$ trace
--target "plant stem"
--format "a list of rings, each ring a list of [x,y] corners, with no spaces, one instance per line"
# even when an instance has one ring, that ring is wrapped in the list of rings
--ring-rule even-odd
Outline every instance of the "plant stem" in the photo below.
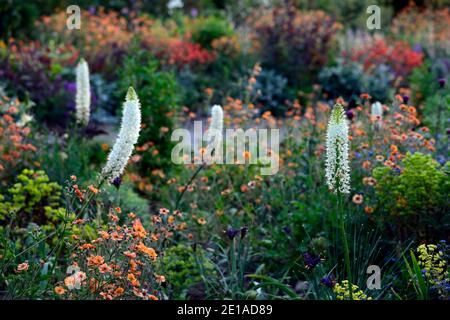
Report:
[[[345,216],[344,209],[342,203],[342,197],[340,193],[338,191],[338,208],[340,216],[340,227],[342,235],[342,238],[344,249],[345,262],[347,275],[348,285],[350,300],[353,300],[352,291],[352,284],[353,286],[352,280],[350,264],[350,259],[349,250],[346,233],[345,228]]]
[[[235,299],[235,294],[237,275],[237,270],[235,252],[235,242],[234,237],[231,241],[230,248],[230,252],[231,268],[232,288],[232,298]]]
[[[187,183],[184,187],[180,195],[178,196],[175,207],[175,210],[178,210],[180,202],[187,188],[192,182],[202,169],[203,169],[204,165],[202,164],[195,172]]]

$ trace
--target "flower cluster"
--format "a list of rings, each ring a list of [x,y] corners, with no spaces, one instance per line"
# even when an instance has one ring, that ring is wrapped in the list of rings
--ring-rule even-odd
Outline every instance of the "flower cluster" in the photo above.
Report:
[[[446,274],[446,269],[447,263],[444,257],[444,252],[438,249],[437,245],[431,244],[423,244],[418,246],[416,250],[419,255],[418,258],[418,263],[426,277],[430,282],[431,284],[435,284],[443,280]]]
[[[327,149],[326,172],[326,179],[329,189],[334,192],[349,193],[350,191],[350,171],[348,159],[349,155],[348,136],[348,126],[344,110],[342,105],[338,104],[333,109],[330,118],[327,131],[327,140],[326,145]]]
[[[167,279],[157,271],[160,269],[159,259],[166,240],[172,237],[177,224],[175,214],[166,209],[160,210],[158,214],[152,216],[150,227],[146,228],[135,213],[124,214],[120,207],[110,209],[108,216],[108,224],[98,229],[95,239],[89,242],[73,233],[74,248],[66,278],[55,286],[55,294],[67,298],[116,299],[130,299],[135,298],[155,300],[162,298],[161,286]],[[89,222],[83,219],[77,219],[72,223],[77,229],[87,227]],[[125,221],[119,225],[119,220]]]
[[[77,122],[85,126],[88,124],[90,116],[90,110],[91,94],[89,80],[89,68],[87,62],[83,59],[81,59],[77,66],[76,71],[76,116]]]
[[[340,283],[335,283],[337,284],[333,287],[333,291],[336,295],[336,299],[339,300],[348,300],[350,299],[350,295],[348,287],[349,287],[349,283],[348,280],[344,280]],[[357,285],[351,284],[352,292],[352,296],[353,300],[372,300],[372,298],[371,297],[366,295]]]
[[[108,160],[102,172],[103,177],[111,181],[120,176],[123,172],[133,151],[134,147],[138,140],[141,124],[141,113],[139,100],[133,88],[130,87],[127,94],[124,106],[121,128],[117,139],[108,157]]]
[[[369,72],[381,64],[384,64],[392,68],[396,76],[406,77],[411,73],[413,69],[422,65],[424,56],[422,52],[417,52],[412,49],[409,44],[403,41],[397,41],[390,46],[384,38],[378,37],[374,37],[372,40],[360,47],[354,48],[349,52],[343,51],[343,57],[351,61],[356,61],[362,64],[365,71]]]
[[[1,179],[5,174],[10,174],[14,168],[20,169],[21,165],[30,165],[31,163],[33,153],[38,149],[27,140],[32,130],[28,127],[29,123],[32,119],[32,117],[26,113],[25,106],[17,99],[12,99],[6,96],[0,96],[0,175]]]

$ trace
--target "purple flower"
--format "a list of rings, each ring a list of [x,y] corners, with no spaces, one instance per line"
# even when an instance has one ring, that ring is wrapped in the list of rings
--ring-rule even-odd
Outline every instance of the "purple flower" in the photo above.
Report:
[[[321,259],[319,258],[321,257],[307,252],[303,254],[303,258],[305,263],[305,267],[308,269],[312,269],[313,268],[320,263]]]
[[[118,190],[122,182],[122,179],[120,177],[116,177],[112,182],[113,186],[114,185]]]
[[[191,8],[190,13],[192,18],[196,18],[198,15],[198,9],[196,8]]]
[[[351,121],[354,117],[355,115],[354,111],[352,110],[347,110],[346,113],[347,118]]]
[[[334,278],[331,274],[330,276],[326,276],[321,279],[321,284],[322,284],[330,288],[333,288],[336,282],[334,279]]]
[[[439,80],[438,78],[438,82],[441,89],[442,88],[444,87],[446,83],[446,79],[444,78],[440,78]]]
[[[240,229],[229,228],[226,232],[226,234],[231,241],[233,239],[241,232]]]
[[[407,104],[408,104],[409,100],[410,97],[408,95],[404,95],[403,98],[404,103]]]
[[[246,227],[242,227],[240,230],[241,235],[241,239],[243,239],[246,235],[248,232],[248,228]]]

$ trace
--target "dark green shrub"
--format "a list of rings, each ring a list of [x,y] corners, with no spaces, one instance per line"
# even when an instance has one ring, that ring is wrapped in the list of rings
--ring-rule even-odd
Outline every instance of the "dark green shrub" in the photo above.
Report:
[[[424,155],[420,153],[412,154],[408,153],[403,161],[403,170],[400,172],[389,167],[378,167],[373,170],[373,177],[377,180],[376,191],[378,202],[377,211],[385,222],[394,223],[394,227],[401,237],[411,234],[429,238],[439,237],[438,229],[446,237],[450,228],[450,223],[448,215],[448,195],[450,194],[449,163],[446,164],[445,168],[441,168],[438,162],[432,159],[430,155]]]
[[[204,276],[209,280],[214,274],[214,267],[212,263],[204,257],[203,250],[198,247],[195,251],[189,246],[179,244],[179,245],[169,248],[165,253],[163,260],[164,269],[167,281],[172,286],[173,298],[184,299],[188,296],[188,291],[192,286],[202,282],[202,277],[201,270],[203,270]]]
[[[29,223],[33,223],[50,228],[54,227],[58,220],[62,218],[65,214],[65,209],[61,207],[61,202],[62,190],[61,186],[54,182],[50,182],[48,177],[44,171],[37,171],[25,169],[17,177],[17,182],[8,190],[8,194],[0,197],[1,204],[0,207],[0,221],[5,219],[8,214],[12,213],[13,218],[19,226],[26,227]]]
[[[233,28],[227,20],[223,18],[213,16],[209,16],[209,17],[197,19],[193,28],[191,36],[193,41],[200,44],[203,48],[211,48],[211,44],[213,40],[217,39],[224,36],[231,36],[233,33]]]

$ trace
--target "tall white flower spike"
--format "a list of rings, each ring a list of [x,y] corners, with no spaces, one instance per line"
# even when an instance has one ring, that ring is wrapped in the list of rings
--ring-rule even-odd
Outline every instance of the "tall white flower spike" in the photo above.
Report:
[[[337,103],[332,110],[327,129],[327,138],[326,145],[327,149],[326,170],[326,181],[329,189],[335,193],[339,192],[345,194],[350,193],[350,171],[349,162],[348,125],[343,106]]]
[[[377,101],[378,102],[374,102],[371,106],[371,115],[372,119],[374,122],[377,129],[381,128],[383,112],[383,107],[381,103]]]
[[[111,181],[120,176],[123,172],[132,154],[134,147],[138,140],[141,124],[141,114],[140,103],[137,95],[133,88],[129,87],[124,105],[121,126],[118,137],[108,157],[108,161],[102,171],[102,177]]]
[[[202,155],[203,159],[207,164],[211,164],[217,160],[222,159],[223,151],[223,120],[223,108],[219,105],[213,105],[211,112],[211,123],[209,128],[206,133],[206,141],[209,143],[205,154]],[[214,143],[210,142],[214,141]]]
[[[90,116],[90,109],[91,95],[89,79],[89,70],[87,62],[83,59],[81,59],[76,68],[76,119],[78,123],[84,126],[88,124]]]
[[[210,137],[213,133],[216,134],[220,134],[221,137],[223,133],[223,110],[221,106],[219,105],[215,105],[212,107],[211,114],[211,120],[210,129],[209,127],[210,134],[208,139],[210,139]]]

